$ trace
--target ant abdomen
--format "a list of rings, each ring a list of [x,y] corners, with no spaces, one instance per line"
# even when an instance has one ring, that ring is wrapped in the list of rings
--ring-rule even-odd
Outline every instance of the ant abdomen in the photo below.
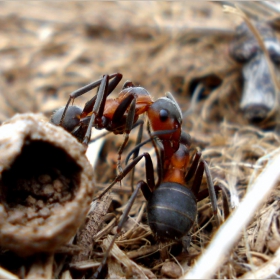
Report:
[[[179,239],[189,232],[193,225],[197,214],[197,208],[196,199],[191,190],[180,184],[173,182],[164,182],[152,193],[147,205],[148,221],[152,230],[158,239],[166,240],[167,239]]]
[[[65,107],[60,108],[56,111],[54,113],[51,118],[50,122],[57,126],[61,125],[64,129],[71,133],[79,126],[80,120],[80,116],[82,112],[82,110],[80,107],[76,106],[69,106],[67,110],[62,124],[60,123]]]

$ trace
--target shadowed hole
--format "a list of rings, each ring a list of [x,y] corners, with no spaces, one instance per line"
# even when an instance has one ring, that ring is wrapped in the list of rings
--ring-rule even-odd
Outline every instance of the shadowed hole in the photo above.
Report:
[[[0,183],[0,200],[7,210],[8,216],[8,221],[13,224],[25,224],[28,222],[36,220],[38,224],[42,223],[46,219],[55,211],[61,209],[65,203],[72,200],[80,184],[80,177],[81,167],[63,150],[54,146],[49,143],[41,141],[34,141],[26,139],[20,155],[16,158],[10,168],[3,171]]]

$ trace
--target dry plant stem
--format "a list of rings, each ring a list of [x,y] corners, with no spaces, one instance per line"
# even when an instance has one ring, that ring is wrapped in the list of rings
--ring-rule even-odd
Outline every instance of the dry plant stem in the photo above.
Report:
[[[89,209],[93,196],[93,171],[84,153],[84,147],[73,137],[63,129],[47,122],[42,115],[32,114],[22,114],[14,117],[0,126],[0,151],[1,155],[0,164],[0,217],[0,245],[14,251],[23,256],[30,255],[37,252],[54,252],[62,245],[67,243],[84,220]]]
[[[32,265],[26,277],[26,279],[49,279],[53,278],[53,270],[54,254],[49,254],[51,255],[39,255],[35,262]]]
[[[93,261],[91,260],[86,260],[88,261],[83,261],[72,263],[69,264],[69,267],[72,268],[79,270],[86,270],[91,268],[95,268],[96,270],[100,264],[100,262]]]
[[[142,205],[138,215],[135,221],[135,223],[126,233],[122,235],[119,239],[122,240],[126,239],[130,234],[131,233],[132,233],[139,224],[140,220],[141,220],[146,206],[146,202],[145,201]]]
[[[107,226],[106,226],[95,235],[94,234],[93,239],[96,243],[98,241],[104,236],[110,233],[113,228],[119,219],[119,217],[114,217]]]
[[[280,89],[280,85],[278,80],[275,74],[274,68],[267,49],[266,48],[263,40],[259,32],[252,23],[251,21],[245,13],[236,5],[236,8],[224,5],[224,12],[226,12],[236,14],[242,17],[254,35],[260,46],[266,58],[267,63],[269,68],[269,71],[273,81],[274,87],[275,92],[277,93]],[[276,100],[274,108],[267,117],[267,118],[273,114],[276,109],[278,104],[279,104],[278,95],[276,94],[275,96]]]
[[[0,278],[3,279],[19,279],[17,276],[6,270],[1,267],[0,268]]]
[[[141,248],[136,250],[127,252],[126,254],[130,259],[134,259],[143,257],[147,256],[156,252],[160,249],[160,245],[158,244],[150,246],[148,246],[141,247]]]
[[[280,163],[280,156],[278,153],[267,165],[260,175],[257,178],[250,191],[248,192],[239,206],[231,215],[228,219],[220,228],[213,238],[210,244],[206,250],[202,255],[196,264],[187,274],[182,277],[185,279],[199,279],[212,278],[216,271],[223,265],[241,234],[243,229],[248,223],[267,196],[275,185],[280,175],[279,167]]]
[[[100,198],[92,203],[92,207],[89,213],[88,212],[87,220],[85,224],[81,229],[77,236],[76,244],[82,247],[83,249],[80,254],[74,256],[72,261],[73,263],[88,260],[92,252],[93,245],[94,241],[93,237],[96,235],[101,225],[110,205],[112,200],[111,195],[111,191],[106,193]]]
[[[147,277],[143,271],[141,267],[134,262],[130,260],[124,252],[120,250],[118,246],[115,243],[111,251],[111,254],[121,263],[128,269],[130,269],[134,271],[138,278],[145,279],[147,279]],[[106,251],[111,243],[113,237],[109,235],[108,236],[107,238],[103,240],[103,250]]]
[[[268,262],[261,266],[256,270],[251,272],[245,273],[247,274],[242,275],[241,279],[263,279],[272,277],[279,278],[274,274],[279,270],[280,256],[280,247],[275,253],[274,255]]]
[[[72,279],[71,274],[69,270],[67,270],[63,272],[61,278],[62,279]]]

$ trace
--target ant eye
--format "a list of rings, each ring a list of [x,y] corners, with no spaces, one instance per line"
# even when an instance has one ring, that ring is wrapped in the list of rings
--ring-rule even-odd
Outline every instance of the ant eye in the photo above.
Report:
[[[167,120],[168,118],[168,114],[167,110],[163,109],[161,109],[159,113],[160,120],[163,122]]]

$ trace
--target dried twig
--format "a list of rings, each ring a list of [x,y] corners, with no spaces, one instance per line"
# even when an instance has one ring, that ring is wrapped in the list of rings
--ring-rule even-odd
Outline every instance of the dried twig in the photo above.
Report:
[[[213,238],[212,242],[195,265],[183,278],[186,279],[195,279],[212,278],[217,269],[223,265],[237,240],[240,236],[242,230],[248,223],[257,209],[268,195],[280,176],[279,168],[280,162],[280,157],[278,153],[267,165],[261,174],[257,177],[256,181],[239,206],[231,215],[228,219],[220,228]]]

